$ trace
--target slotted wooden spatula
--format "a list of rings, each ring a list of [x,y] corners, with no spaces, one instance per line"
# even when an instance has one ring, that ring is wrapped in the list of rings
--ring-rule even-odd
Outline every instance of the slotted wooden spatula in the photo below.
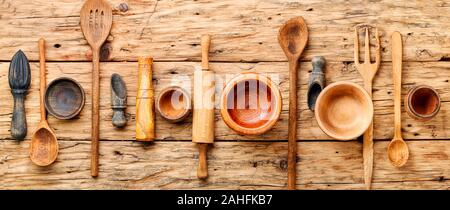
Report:
[[[83,33],[85,37],[92,49],[93,55],[92,91],[92,122],[91,165],[91,177],[98,177],[98,167],[99,145],[99,96],[100,89],[99,85],[100,75],[100,64],[99,60],[100,54],[100,49],[102,45],[106,40],[110,32],[112,24],[112,10],[108,3],[102,0],[87,0],[81,10],[80,20]]]

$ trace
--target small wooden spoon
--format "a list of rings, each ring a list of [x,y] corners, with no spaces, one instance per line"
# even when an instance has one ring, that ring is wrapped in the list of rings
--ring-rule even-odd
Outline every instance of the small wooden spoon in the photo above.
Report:
[[[289,61],[289,121],[288,134],[289,138],[288,143],[288,189],[294,190],[296,186],[296,167],[297,145],[296,139],[297,119],[297,78],[298,60],[306,46],[308,41],[308,31],[306,23],[302,17],[298,17],[289,20],[280,28],[278,37],[279,43]]]
[[[51,164],[56,160],[58,153],[59,148],[56,136],[54,131],[49,126],[46,117],[46,111],[44,103],[44,99],[46,84],[46,77],[45,54],[45,41],[42,37],[39,41],[40,59],[40,105],[41,121],[38,126],[34,133],[31,141],[30,150],[30,158],[32,162],[39,166],[47,166]]]
[[[393,70],[394,84],[394,108],[395,114],[394,118],[395,128],[395,132],[394,137],[390,143],[388,147],[388,157],[391,162],[394,166],[399,167],[403,166],[407,161],[409,157],[409,153],[408,146],[402,138],[401,133],[401,84],[402,62],[402,38],[400,32],[394,32],[391,39],[392,53]]]

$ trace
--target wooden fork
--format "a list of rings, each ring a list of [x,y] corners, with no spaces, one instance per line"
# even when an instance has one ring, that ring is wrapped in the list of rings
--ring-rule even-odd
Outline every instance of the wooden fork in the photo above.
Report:
[[[378,30],[379,29],[375,28],[376,38],[377,42],[375,63],[371,63],[370,58],[369,30],[369,28],[365,26],[365,50],[364,63],[360,63],[359,58],[359,40],[358,27],[355,27],[355,36],[354,53],[355,65],[358,71],[363,78],[364,84],[364,88],[372,98],[372,89],[373,79],[377,72],[379,68],[381,60],[380,45]],[[373,166],[373,121],[365,133],[363,137],[363,149],[364,171],[364,179],[366,187],[369,190],[371,187],[372,174]]]

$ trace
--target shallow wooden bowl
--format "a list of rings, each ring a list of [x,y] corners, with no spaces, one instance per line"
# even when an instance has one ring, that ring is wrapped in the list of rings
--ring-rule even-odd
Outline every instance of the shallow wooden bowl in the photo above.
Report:
[[[161,92],[157,98],[156,103],[156,108],[158,112],[162,117],[170,122],[176,123],[181,121],[187,118],[191,111],[191,99],[189,95],[185,90],[180,87],[173,86],[165,89]]]
[[[315,110],[315,116],[319,126],[326,134],[335,139],[342,140],[349,140],[357,138],[367,130],[373,118],[373,104],[371,98],[363,88],[356,84],[349,82],[337,82],[328,86],[322,91],[317,100]]]
[[[50,114],[59,119],[71,119],[78,115],[84,107],[85,101],[85,94],[83,89],[79,83],[72,79],[67,77],[63,77],[54,80],[49,84],[46,90],[45,95],[45,105],[46,109]]]
[[[410,117],[417,120],[424,122],[429,120],[436,116],[440,109],[441,104],[441,100],[439,95],[437,91],[431,87],[425,85],[421,85],[413,88],[409,91],[405,99],[405,108]]]
[[[243,73],[229,81],[222,93],[220,106],[222,118],[227,125],[229,127],[238,133],[245,135],[259,135],[264,133],[273,127],[279,118],[281,112],[282,102],[282,98],[278,87],[267,77],[254,73]]]

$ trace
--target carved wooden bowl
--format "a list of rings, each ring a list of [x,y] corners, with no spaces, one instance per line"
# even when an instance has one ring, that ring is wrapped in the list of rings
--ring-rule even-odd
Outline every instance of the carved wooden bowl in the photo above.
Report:
[[[71,119],[78,115],[84,107],[85,101],[85,94],[83,89],[81,85],[74,80],[66,77],[62,77],[54,80],[49,84],[46,90],[45,95],[45,101],[44,99],[46,109],[49,113],[58,119]]]
[[[432,119],[439,111],[441,102],[440,97],[437,91],[431,87],[424,85],[420,85],[422,86],[417,86],[411,89],[408,93],[405,99],[405,108],[410,117],[423,122]]]
[[[232,79],[225,87],[222,94],[220,106],[222,118],[227,125],[229,127],[238,133],[245,135],[259,135],[264,133],[273,127],[279,118],[281,112],[282,102],[282,98],[278,87],[267,77],[254,73],[243,73]]]
[[[161,92],[157,98],[156,104],[156,108],[158,112],[162,117],[170,122],[176,123],[181,121],[187,118],[191,111],[191,99],[189,95],[185,90],[180,87],[173,86],[165,89]]]
[[[315,116],[319,126],[326,134],[335,139],[342,140],[350,140],[358,137],[366,131],[371,123],[373,116],[373,104],[371,98],[363,88],[356,84],[349,82],[337,82],[328,86],[322,91],[317,100],[315,110]]]

